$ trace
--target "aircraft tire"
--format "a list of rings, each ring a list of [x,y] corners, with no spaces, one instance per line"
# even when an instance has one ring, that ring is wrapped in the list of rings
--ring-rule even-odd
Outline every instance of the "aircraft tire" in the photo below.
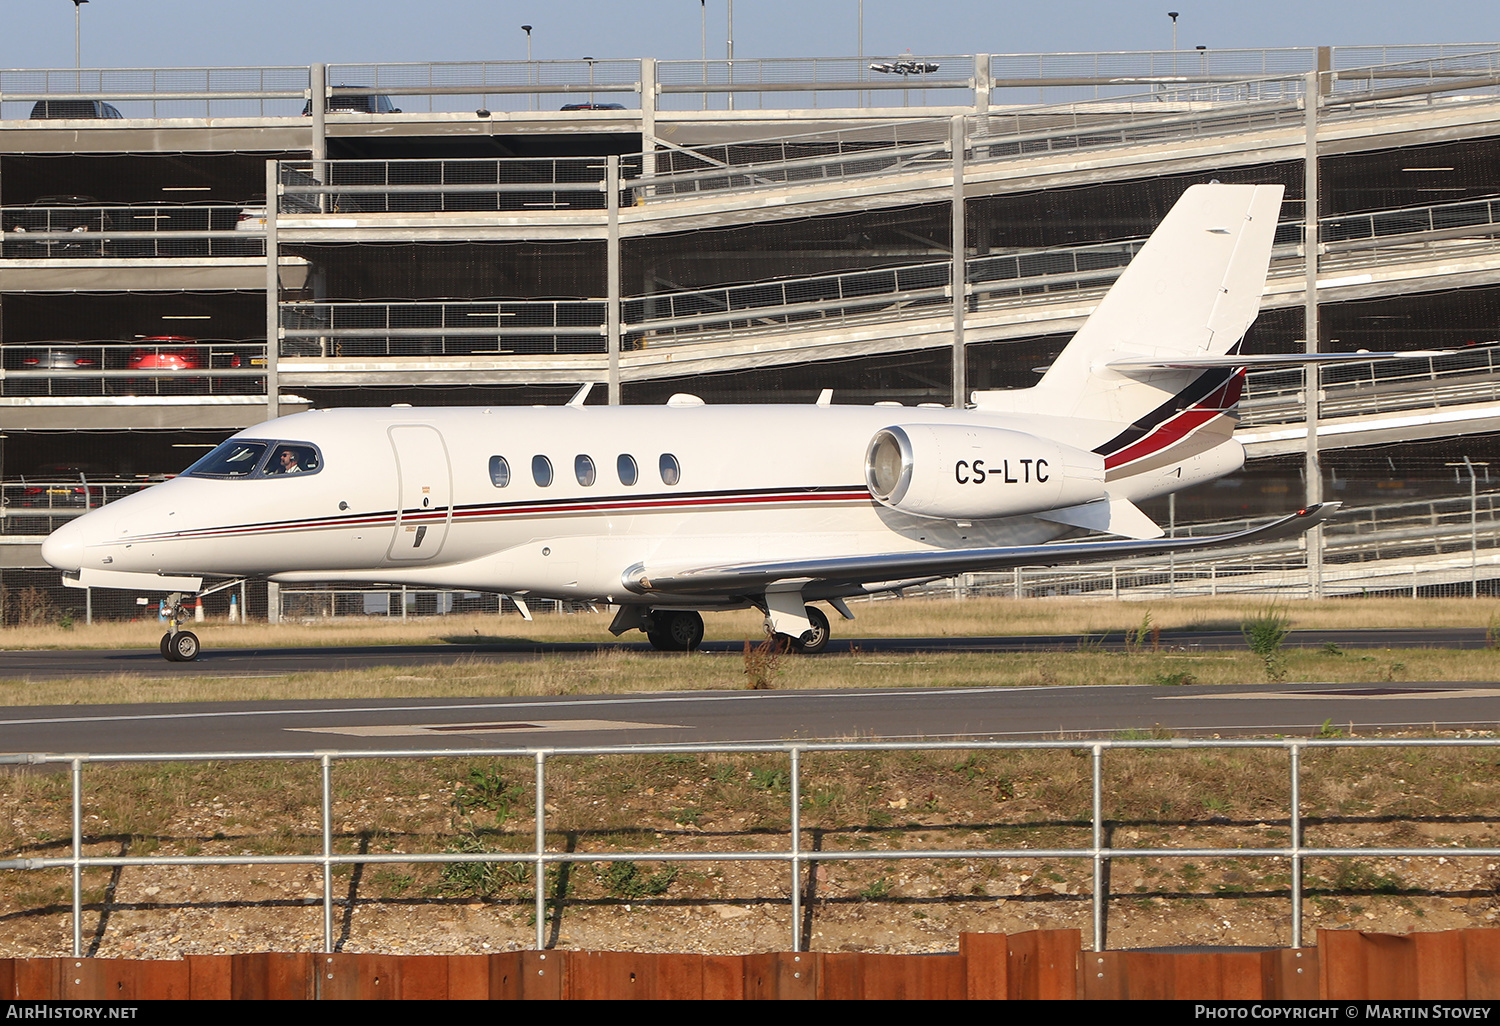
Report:
[[[653,647],[661,651],[683,652],[696,650],[702,642],[704,627],[701,615],[695,611],[676,610],[672,611],[659,611],[652,614],[651,622],[654,628],[646,632]]]
[[[831,638],[831,627],[827,616],[814,606],[807,606],[804,611],[812,626],[811,630],[796,640],[786,635],[790,649],[800,654],[811,655],[821,654],[826,648]]]
[[[176,661],[189,662],[194,661],[198,658],[200,651],[200,642],[196,635],[188,631],[180,631],[170,637],[169,648],[171,653],[168,657]]]
[[[172,635],[169,633],[164,633],[160,641],[159,650],[163,658],[169,661],[178,661],[171,647]]]

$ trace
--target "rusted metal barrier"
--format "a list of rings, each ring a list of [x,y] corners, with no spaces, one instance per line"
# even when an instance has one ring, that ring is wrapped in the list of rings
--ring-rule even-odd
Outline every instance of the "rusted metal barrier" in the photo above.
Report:
[[[1500,930],[1472,929],[1404,936],[1323,930],[1315,948],[1250,951],[1083,951],[1079,929],[1015,934],[963,934],[958,954],[912,955],[801,952],[713,955],[577,951],[521,951],[481,955],[410,955],[287,953],[204,955],[157,961],[73,958],[0,959],[0,999],[117,1001],[244,999],[286,1000],[601,999],[813,999],[948,1000],[958,999],[1375,1000],[1500,1000]]]

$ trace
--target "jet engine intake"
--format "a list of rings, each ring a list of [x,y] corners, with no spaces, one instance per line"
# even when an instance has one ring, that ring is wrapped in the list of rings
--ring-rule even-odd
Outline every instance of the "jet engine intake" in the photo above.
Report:
[[[884,505],[908,514],[938,519],[984,519],[1028,514],[1080,504],[1104,497],[1104,462],[1102,456],[1010,429],[938,424],[883,427],[869,442],[865,463],[866,484],[872,496]]]

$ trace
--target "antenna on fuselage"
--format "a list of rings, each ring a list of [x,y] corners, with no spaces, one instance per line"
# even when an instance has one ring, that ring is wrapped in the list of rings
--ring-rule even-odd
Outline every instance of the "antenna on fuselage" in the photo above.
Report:
[[[566,405],[570,407],[583,407],[588,396],[597,383],[595,382],[585,382],[571,398]]]

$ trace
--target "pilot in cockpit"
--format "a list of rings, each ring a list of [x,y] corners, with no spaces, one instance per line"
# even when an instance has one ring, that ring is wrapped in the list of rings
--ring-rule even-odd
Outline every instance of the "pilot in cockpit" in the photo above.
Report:
[[[294,450],[290,448],[283,448],[279,452],[277,457],[280,469],[276,472],[282,474],[296,474],[304,471]]]

